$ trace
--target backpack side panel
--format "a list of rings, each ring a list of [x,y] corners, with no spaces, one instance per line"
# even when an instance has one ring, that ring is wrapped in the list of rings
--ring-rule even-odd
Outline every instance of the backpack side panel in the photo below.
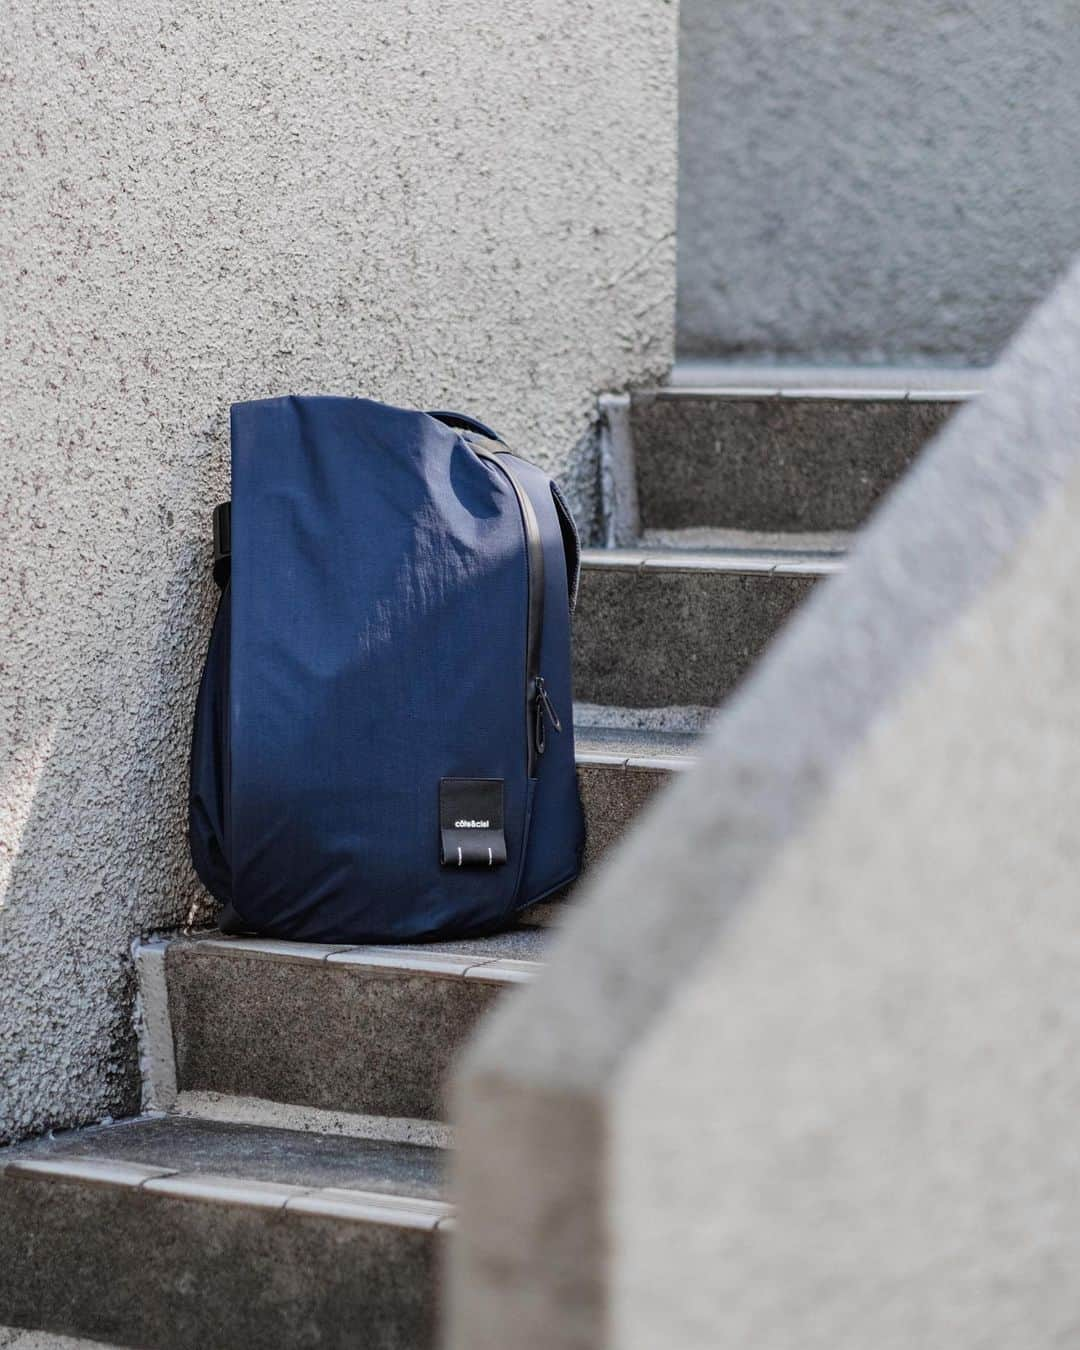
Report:
[[[516,903],[519,909],[573,880],[579,874],[586,832],[577,779],[574,740],[571,653],[571,579],[577,571],[576,542],[567,540],[563,517],[557,507],[551,478],[539,467],[514,455],[509,456],[514,472],[531,499],[541,532],[544,551],[545,600],[540,670],[563,729],[557,732],[549,722],[546,728],[546,749],[538,761],[531,808],[529,840]]]
[[[219,599],[197,697],[193,728],[189,784],[189,846],[195,870],[211,894],[223,903],[230,903],[232,889],[229,818],[230,814],[229,757],[229,656],[231,619],[231,592],[227,585]]]

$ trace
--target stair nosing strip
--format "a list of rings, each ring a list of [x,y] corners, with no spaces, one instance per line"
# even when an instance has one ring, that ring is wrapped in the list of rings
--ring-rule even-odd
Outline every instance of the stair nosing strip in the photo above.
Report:
[[[528,983],[537,978],[544,970],[544,963],[513,958],[498,958],[480,962],[466,971],[464,977],[467,981],[500,984]]]
[[[626,753],[618,754],[607,752],[575,749],[575,760],[578,767],[611,768],[616,770],[625,768],[629,757]]]
[[[495,957],[462,952],[432,952],[428,955],[360,945],[327,958],[326,964],[332,968],[353,967],[375,971],[421,974],[437,978],[463,979],[472,967],[500,959]]]
[[[350,944],[329,944],[292,942],[276,939],[251,938],[239,937],[197,938],[189,941],[188,945],[198,950],[223,951],[263,959],[322,964],[332,957],[353,949]]]
[[[309,945],[302,942],[290,943],[287,951],[262,952],[244,945],[250,940],[239,938],[201,939],[189,945],[199,950],[206,949],[219,954],[233,953],[265,959],[338,969],[351,967],[392,978],[396,975],[422,975],[438,979],[480,978],[474,973],[479,967],[496,966],[514,958],[463,951],[436,951],[417,953],[408,949],[359,944],[350,947],[344,946],[327,955],[312,955],[305,949]],[[518,983],[519,975],[494,971],[488,982]],[[521,966],[535,967],[536,973],[543,969],[543,962],[520,962]]]
[[[626,769],[640,771],[646,770],[664,774],[683,773],[694,767],[696,761],[693,757],[673,756],[631,756],[627,758]]]
[[[605,557],[602,549],[582,550],[581,567],[586,570],[620,571],[652,575],[683,572],[697,574],[783,576],[829,576],[843,572],[846,557],[830,553],[818,556],[802,553],[787,555],[770,551],[725,551],[707,552],[674,550],[664,553],[654,550],[620,550],[614,557]]]
[[[225,1174],[176,1171],[170,1175],[147,1180],[140,1188],[146,1193],[180,1199],[199,1200],[207,1203],[276,1210],[282,1210],[290,1198],[301,1195],[310,1188],[287,1183],[248,1178],[231,1177]]]
[[[579,767],[594,768],[609,768],[616,770],[652,771],[662,773],[680,772],[693,766],[695,762],[694,757],[643,753],[639,754],[629,753],[615,754],[597,751],[577,751],[576,760]]]
[[[313,1214],[431,1230],[455,1216],[452,1204],[417,1196],[342,1187],[312,1187],[216,1173],[191,1172],[107,1158],[68,1156],[64,1157],[15,1159],[0,1169],[1,1173],[74,1181],[140,1191],[146,1194],[213,1204]]]
[[[300,1196],[288,1198],[284,1206],[285,1212],[340,1218],[353,1221],[379,1223],[432,1230],[455,1215],[453,1206],[446,1202],[379,1192],[355,1190],[338,1187],[310,1188]]]
[[[175,1174],[177,1169],[139,1163],[128,1160],[79,1155],[50,1156],[16,1158],[0,1165],[0,1174],[30,1175],[79,1181],[94,1185],[108,1185],[130,1189],[142,1189],[148,1181],[168,1178]]]
[[[723,401],[790,400],[853,402],[967,402],[980,396],[983,391],[974,387],[919,388],[902,386],[893,387],[885,386],[860,388],[856,386],[826,385],[802,387],[780,383],[770,383],[761,385],[674,385],[635,391],[637,396],[666,401],[674,401],[690,399]]]

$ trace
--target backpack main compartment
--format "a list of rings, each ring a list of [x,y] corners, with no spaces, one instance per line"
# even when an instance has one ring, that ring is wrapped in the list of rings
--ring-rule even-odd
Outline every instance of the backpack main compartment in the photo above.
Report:
[[[488,931],[510,921],[515,911],[570,882],[579,871],[584,831],[574,763],[570,666],[570,610],[577,579],[577,535],[558,490],[542,471],[506,451],[487,428],[469,418],[399,409],[360,398],[291,397],[236,404],[232,410],[231,554],[197,702],[191,764],[190,839],[195,870],[242,928],[272,936],[310,941],[393,942]]]

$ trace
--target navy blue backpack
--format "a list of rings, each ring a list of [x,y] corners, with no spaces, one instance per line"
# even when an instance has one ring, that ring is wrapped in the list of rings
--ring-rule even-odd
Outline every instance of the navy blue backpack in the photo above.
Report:
[[[223,906],[221,927],[304,941],[395,942],[492,931],[511,922],[518,910],[566,886],[579,872],[584,836],[573,745],[569,625],[578,582],[579,546],[573,519],[555,483],[540,469],[508,451],[491,429],[462,414],[416,412],[349,397],[291,397],[236,404],[231,411],[233,500],[215,512],[215,577],[222,589],[197,702],[190,768],[190,849],[198,875]]]

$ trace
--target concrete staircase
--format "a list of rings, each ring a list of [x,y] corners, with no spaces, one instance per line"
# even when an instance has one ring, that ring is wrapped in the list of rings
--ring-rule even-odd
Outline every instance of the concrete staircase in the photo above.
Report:
[[[437,1342],[439,1265],[454,1230],[444,1168],[452,1133],[444,1123],[444,1088],[456,1053],[486,1009],[540,972],[548,924],[566,902],[556,901],[501,938],[400,948],[320,946],[197,935],[141,945],[137,952],[148,1110],[143,1117],[32,1141],[0,1156],[0,1322],[140,1347],[354,1347],[420,1350]],[[700,727],[815,583],[841,566],[845,539],[966,391],[928,389],[894,378],[886,388],[773,388],[761,377],[725,387],[663,389],[633,395],[626,406],[616,478],[633,489],[635,546],[586,551],[576,631],[578,769],[590,830],[587,864],[593,864],[668,777],[690,763]]]

